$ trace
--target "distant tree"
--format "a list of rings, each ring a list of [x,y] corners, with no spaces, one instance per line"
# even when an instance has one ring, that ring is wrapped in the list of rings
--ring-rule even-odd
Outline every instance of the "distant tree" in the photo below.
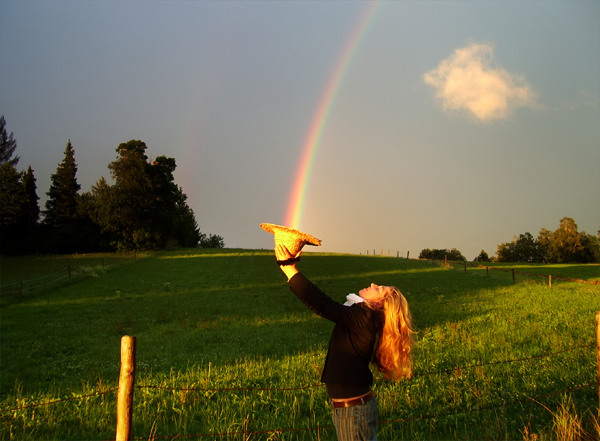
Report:
[[[23,188],[23,194],[22,217],[18,227],[18,233],[21,249],[21,253],[28,253],[39,249],[39,227],[38,223],[40,215],[40,210],[38,202],[36,179],[32,168],[29,166],[27,170],[21,174],[21,184]]]
[[[149,173],[153,188],[154,199],[152,213],[153,223],[159,231],[162,242],[174,240],[178,245],[186,247],[197,247],[200,240],[200,234],[192,211],[186,203],[187,197],[181,188],[175,184],[173,174],[176,168],[175,159],[162,156],[158,156],[149,167]]]
[[[497,254],[499,262],[522,262],[529,263],[542,261],[542,257],[536,240],[529,231],[514,238],[512,242],[499,245]]]
[[[200,236],[193,212],[186,204],[186,194],[174,183],[175,159],[160,155],[151,163],[146,155],[147,144],[139,140],[132,140],[118,146],[116,150],[118,154],[117,159],[108,165],[115,183],[111,185],[103,178],[94,185],[90,194],[93,207],[90,211],[93,218],[105,232],[111,235],[114,246],[120,249],[151,249],[162,248],[173,241],[182,246],[197,246],[200,240]]]
[[[37,224],[40,212],[38,203],[39,199],[36,192],[36,180],[32,168],[28,167],[27,171],[19,172],[16,167],[20,158],[14,155],[17,145],[12,132],[7,135],[5,118],[1,115],[0,120],[0,248],[1,254],[22,254],[32,250],[36,243]]]
[[[580,262],[584,260],[584,253],[582,241],[582,236],[578,231],[578,227],[573,218],[565,217],[560,220],[559,228],[554,231],[550,257],[552,261],[559,263],[576,262]]]
[[[423,249],[419,255],[419,258],[423,259],[440,260],[445,260],[446,258],[451,261],[462,261],[466,260],[465,258],[459,250],[455,248],[450,250],[444,249]]]
[[[512,242],[498,245],[497,260],[503,262],[539,262],[560,263],[579,262],[583,263],[590,262],[600,262],[600,238],[583,232],[579,232],[577,225],[572,218],[565,217],[560,220],[560,224],[558,230],[552,231],[545,228],[541,229],[536,239],[529,233],[522,234],[514,238]]]
[[[224,245],[224,240],[221,236],[217,235],[211,234],[207,236],[201,233],[200,247],[205,248],[224,248],[225,244]]]
[[[173,222],[172,236],[179,245],[183,247],[196,247],[200,245],[201,238],[204,236],[199,230],[193,210],[186,205],[184,205],[179,207],[177,215]],[[221,248],[225,245],[218,247]],[[222,243],[222,238],[220,238]]]
[[[4,254],[11,254],[18,253],[18,240],[16,236],[18,233],[18,225],[23,215],[23,208],[25,197],[24,190],[20,180],[20,175],[14,166],[9,162],[4,162],[0,167],[0,251]]]
[[[476,262],[491,262],[491,259],[485,250],[481,250],[481,251],[478,256],[473,260]]]
[[[108,165],[115,183],[111,190],[112,214],[109,227],[117,230],[119,234],[116,244],[120,249],[148,249],[157,248],[158,235],[153,231],[151,215],[154,202],[152,184],[148,171],[147,157],[145,153],[147,147],[145,143],[139,140],[131,140],[118,146],[116,150],[119,157]]]
[[[40,210],[38,202],[39,198],[37,194],[37,190],[36,179],[33,170],[30,165],[25,173],[22,174],[22,184],[25,195],[23,210],[23,220],[30,226],[37,225],[40,215]]]
[[[2,114],[0,117],[0,165],[5,163],[9,163],[15,167],[16,167],[19,161],[19,156],[12,157],[17,146],[16,140],[14,139],[12,131],[8,136],[6,128],[6,120]]]
[[[19,173],[10,162],[5,162],[0,167],[0,244],[2,254],[22,254],[32,250],[35,245],[36,229],[39,216],[39,207],[37,203],[38,198],[35,189],[35,179],[31,166],[25,173]]]
[[[74,149],[69,139],[66,147],[63,161],[58,165],[56,173],[51,176],[51,186],[47,193],[48,199],[45,204],[44,217],[44,224],[51,226],[62,226],[70,224],[76,219],[78,214],[77,205],[78,194],[81,187],[78,183],[76,178],[77,170],[77,165],[75,161]]]
[[[600,238],[597,236],[588,234],[584,232],[581,235],[581,243],[583,248],[582,257],[582,262],[600,262]]]
[[[10,162],[4,162],[0,167],[0,227],[4,228],[18,223],[22,219],[25,196],[24,188],[20,181],[21,175]]]
[[[543,227],[538,234],[537,241],[538,245],[538,249],[542,257],[542,261],[547,262],[551,261],[552,244],[553,240],[553,232]]]
[[[94,219],[95,202],[91,191],[82,193],[78,198],[78,227],[76,233],[76,238],[79,248],[82,252],[105,251],[113,250],[110,244],[111,239],[109,234],[103,232],[101,227]]]

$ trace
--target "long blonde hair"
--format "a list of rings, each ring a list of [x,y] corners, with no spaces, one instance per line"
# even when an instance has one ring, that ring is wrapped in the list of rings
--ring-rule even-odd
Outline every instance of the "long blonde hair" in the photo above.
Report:
[[[407,301],[398,288],[394,287],[388,287],[381,301],[370,305],[374,309],[381,310],[384,316],[382,328],[374,352],[374,362],[386,379],[397,381],[403,378],[410,378],[412,374],[412,356],[411,351],[413,340],[412,335],[414,334],[412,320]]]

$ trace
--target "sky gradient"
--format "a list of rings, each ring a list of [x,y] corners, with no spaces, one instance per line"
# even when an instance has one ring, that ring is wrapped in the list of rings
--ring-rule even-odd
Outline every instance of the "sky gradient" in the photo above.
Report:
[[[594,235],[600,228],[600,1],[425,1],[421,2],[287,1],[9,1],[0,2],[0,110],[18,143],[19,169],[33,167],[42,204],[69,138],[73,143],[82,191],[87,191],[100,177],[110,177],[107,165],[116,158],[116,146],[135,138],[147,143],[149,157],[166,155],[177,159],[176,182],[184,189],[202,232],[223,235],[227,247],[272,248],[272,236],[259,228],[260,222],[290,224],[292,207],[298,207],[297,226],[323,241],[322,251],[362,253],[375,250],[416,257],[422,248],[457,248],[470,260],[483,249],[493,256],[499,245],[526,231],[536,236],[541,228],[556,229],[562,216],[574,217],[580,229]]]

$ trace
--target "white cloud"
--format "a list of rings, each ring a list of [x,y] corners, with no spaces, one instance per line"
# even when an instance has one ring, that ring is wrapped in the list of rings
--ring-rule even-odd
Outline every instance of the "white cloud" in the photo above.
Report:
[[[482,121],[507,118],[514,107],[536,107],[534,93],[523,77],[518,75],[512,74],[500,67],[492,66],[493,56],[493,47],[483,44],[475,44],[462,48],[456,49],[452,55],[441,62],[437,68],[424,74],[424,81],[435,88],[437,97],[445,110],[466,110]]]

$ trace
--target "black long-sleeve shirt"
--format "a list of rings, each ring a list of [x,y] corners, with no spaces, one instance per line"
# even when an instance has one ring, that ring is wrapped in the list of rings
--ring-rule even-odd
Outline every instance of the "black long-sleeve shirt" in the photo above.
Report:
[[[335,323],[331,336],[321,379],[327,386],[328,392],[331,398],[347,398],[361,395],[369,391],[373,381],[373,376],[368,366],[372,358],[377,335],[382,323],[382,313],[372,309],[364,303],[360,303],[349,306],[345,306],[333,300],[299,272],[291,278],[288,283],[291,290],[307,307],[320,316]]]

